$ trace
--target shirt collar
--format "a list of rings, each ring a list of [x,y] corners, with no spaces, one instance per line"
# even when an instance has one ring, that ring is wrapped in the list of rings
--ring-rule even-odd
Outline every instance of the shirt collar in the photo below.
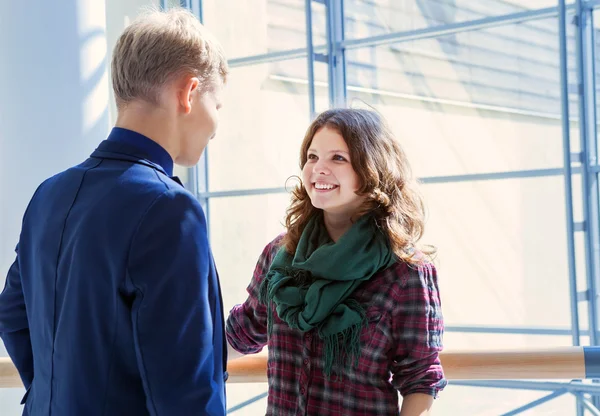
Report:
[[[167,151],[159,144],[147,137],[139,133],[124,128],[114,127],[106,140],[125,143],[138,149],[144,153],[148,160],[162,167],[169,177],[173,175],[173,160]]]

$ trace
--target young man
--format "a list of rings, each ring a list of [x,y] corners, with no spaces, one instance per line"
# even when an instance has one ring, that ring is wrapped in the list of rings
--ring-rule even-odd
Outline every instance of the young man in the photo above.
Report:
[[[9,271],[0,300],[0,334],[26,388],[24,415],[95,416],[182,415],[225,415],[226,349],[224,345],[223,311],[219,283],[207,237],[206,220],[197,199],[172,176],[173,162],[187,167],[197,163],[205,147],[217,130],[220,92],[229,71],[221,47],[190,12],[178,9],[165,12],[152,11],[135,20],[124,32],[115,46],[112,62],[112,76],[118,111],[115,128],[86,161],[43,182],[35,193],[25,213],[15,261]]]

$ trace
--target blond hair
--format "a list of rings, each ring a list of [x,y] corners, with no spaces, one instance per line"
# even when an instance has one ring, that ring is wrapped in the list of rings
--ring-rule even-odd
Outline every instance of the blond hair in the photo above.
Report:
[[[425,223],[425,207],[418,189],[417,180],[413,177],[409,163],[405,153],[382,117],[374,111],[359,109],[331,109],[319,114],[309,127],[302,143],[300,153],[300,169],[306,164],[308,150],[315,134],[323,127],[333,128],[342,136],[349,148],[351,163],[360,180],[360,188],[355,193],[366,196],[365,201],[356,214],[356,218],[368,213],[374,216],[380,228],[388,238],[391,248],[398,258],[410,264],[419,264],[430,258],[436,251],[434,246],[417,246],[423,234]],[[292,200],[287,212],[285,223],[287,232],[281,242],[289,253],[294,253],[306,224],[319,210],[313,206],[304,185],[300,183],[292,192]]]
[[[228,72],[228,65],[222,48],[219,43],[191,12],[182,8],[174,8],[167,11],[152,9],[148,10],[133,21],[124,31],[115,45],[111,64],[113,88],[118,108],[138,98],[157,105],[160,90],[165,84],[177,77],[184,75],[198,76],[203,88],[210,88],[213,82],[219,79],[225,83]]]

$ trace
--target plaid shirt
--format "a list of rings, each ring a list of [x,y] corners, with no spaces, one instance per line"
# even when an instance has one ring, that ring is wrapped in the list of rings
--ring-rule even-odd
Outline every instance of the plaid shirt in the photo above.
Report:
[[[356,290],[352,297],[365,306],[368,323],[361,334],[361,356],[357,367],[348,366],[339,380],[333,374],[329,380],[323,373],[323,344],[315,330],[304,333],[291,328],[274,313],[273,336],[267,337],[267,308],[258,302],[259,287],[279,247],[280,236],[265,248],[259,259],[248,290],[249,296],[244,303],[233,308],[226,324],[227,339],[234,349],[244,354],[259,353],[264,346],[268,345],[268,402],[266,414],[270,416],[312,415],[399,415],[398,391],[404,396],[414,393],[425,393],[435,397],[447,385],[438,355],[442,348],[443,321],[435,268],[431,263],[415,268],[401,261],[378,273]]]

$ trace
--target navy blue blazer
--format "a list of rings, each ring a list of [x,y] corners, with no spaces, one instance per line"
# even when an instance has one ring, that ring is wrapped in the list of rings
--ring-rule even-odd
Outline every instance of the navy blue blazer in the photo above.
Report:
[[[25,213],[15,261],[11,267],[0,300],[0,334],[26,388],[24,415],[89,416],[163,416],[225,415],[226,346],[220,286],[208,240],[205,216],[196,198],[147,153],[127,140],[104,140],[86,161],[45,181],[36,191]],[[111,135],[131,136],[138,134],[116,128]]]

